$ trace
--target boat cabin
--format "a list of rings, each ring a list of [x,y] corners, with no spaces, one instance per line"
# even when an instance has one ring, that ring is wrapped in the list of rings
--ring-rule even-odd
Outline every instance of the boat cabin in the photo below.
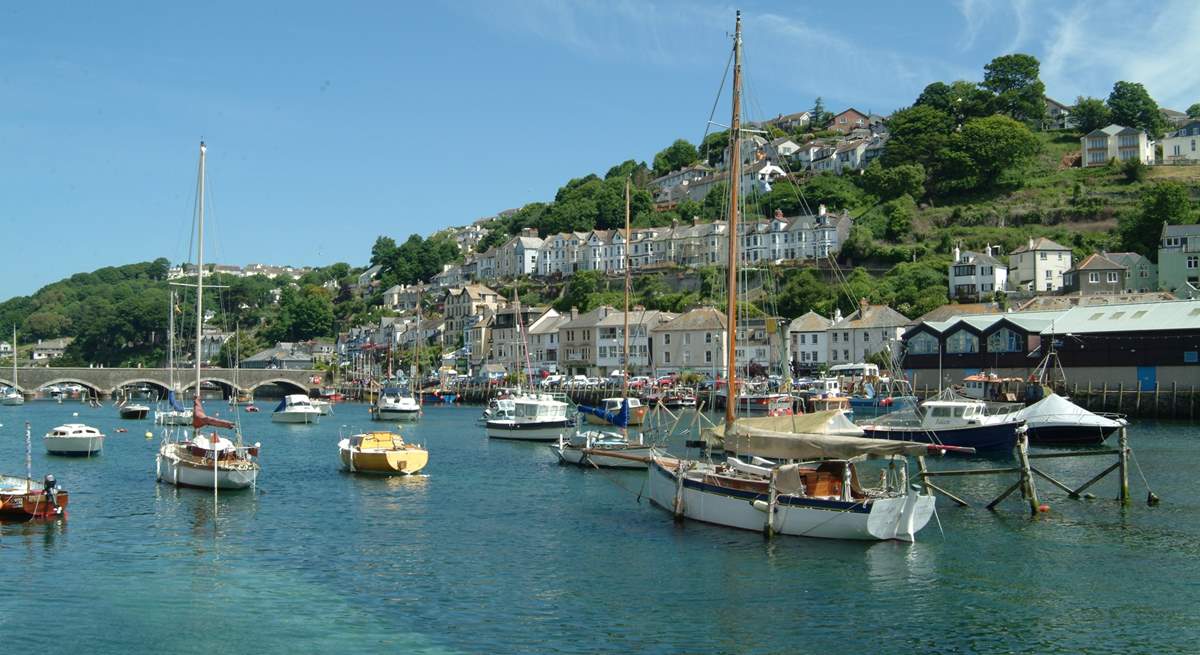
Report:
[[[982,372],[964,378],[962,394],[970,398],[990,401],[1019,402],[1023,395],[1024,381],[1018,377],[1003,378],[993,373]]]
[[[925,402],[921,407],[923,411],[922,428],[942,428],[959,427],[981,423],[985,415],[985,406],[983,402],[977,401],[970,401],[935,400]]]
[[[102,436],[98,429],[83,424],[73,423],[71,424],[65,424],[54,428],[47,436],[58,437],[81,436]]]
[[[545,421],[566,420],[567,404],[550,398],[544,398],[540,396],[527,396],[514,400],[514,418],[519,421]]]

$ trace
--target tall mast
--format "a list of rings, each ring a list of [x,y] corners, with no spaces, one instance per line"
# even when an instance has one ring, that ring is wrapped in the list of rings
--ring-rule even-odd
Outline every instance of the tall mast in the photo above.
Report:
[[[624,295],[624,332],[623,357],[624,369],[622,379],[622,396],[623,402],[628,402],[628,380],[630,373],[629,332],[629,322],[631,283],[631,260],[630,256],[631,238],[630,211],[631,183],[630,176],[627,176],[625,188],[625,232],[624,255],[625,282]]]
[[[174,366],[174,326],[175,293],[173,288],[169,293],[168,341],[168,361],[169,391],[173,392],[177,390],[175,389]]]
[[[420,284],[418,284],[417,292],[416,313],[416,333],[414,341],[414,360],[411,372],[413,378],[409,385],[413,387],[416,394],[418,405],[422,404],[421,384],[420,375],[420,347],[423,333],[421,323],[421,306],[422,296]]]
[[[13,391],[17,393],[17,387],[18,383],[17,376],[17,331],[15,323],[13,325],[12,350],[12,360],[13,372],[12,379]]]
[[[736,371],[737,307],[738,222],[740,170],[741,166],[740,155],[741,47],[741,17],[739,9],[737,13],[734,43],[734,62],[732,104],[732,116],[730,126],[730,155],[729,180],[730,202],[728,230],[727,284],[728,303],[727,308],[727,375],[725,419],[726,432],[731,430],[736,414],[737,392]]]
[[[201,361],[203,310],[203,276],[204,254],[204,208],[205,168],[206,146],[202,141],[200,147],[198,182],[198,236],[197,259],[197,290],[196,313],[195,396],[199,401],[201,389]]]

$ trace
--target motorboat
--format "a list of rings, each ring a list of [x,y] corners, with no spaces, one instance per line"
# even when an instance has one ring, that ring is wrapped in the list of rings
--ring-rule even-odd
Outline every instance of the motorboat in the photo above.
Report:
[[[145,419],[150,411],[150,407],[146,405],[134,403],[122,403],[118,408],[120,419],[139,420]]]
[[[1025,422],[1030,443],[1040,445],[1049,444],[1072,445],[1099,444],[1106,440],[1112,433],[1129,423],[1123,415],[1107,413],[1095,413],[1085,409],[1054,393],[1050,393],[1041,400],[1016,412],[1015,416]]]
[[[766,391],[764,384],[749,384],[739,392],[735,405],[736,411],[746,415],[761,415],[774,416],[791,414],[793,410],[793,398],[790,394]],[[715,403],[719,409],[723,409],[727,402],[727,389],[719,389],[715,395]]]
[[[272,421],[278,423],[311,424],[319,423],[322,412],[312,404],[308,396],[301,394],[289,394],[284,396],[272,414]]]
[[[313,407],[317,409],[322,416],[329,415],[333,413],[332,403],[326,400],[318,398],[310,398],[310,402]]]
[[[986,404],[981,400],[949,398],[928,401],[910,411],[898,411],[860,424],[867,437],[875,438],[969,447],[981,452],[1010,452],[1016,445],[1019,430],[1024,428],[1024,421],[1013,412],[988,414]]]
[[[842,434],[855,428],[839,411],[797,417],[762,417],[737,419],[730,430],[721,434],[726,451],[757,454],[730,456],[720,463],[675,458],[655,453],[649,461],[647,493],[652,503],[679,517],[736,528],[777,534],[834,539],[912,541],[933,515],[935,498],[911,486],[906,457],[941,454],[946,448],[931,444],[873,439]],[[864,475],[859,470],[872,458],[888,462],[873,475]],[[829,431],[799,432],[795,430],[820,430],[827,423]],[[878,480],[877,486],[868,486],[867,480]]]
[[[613,425],[621,427],[641,425],[644,421],[648,410],[647,406],[643,405],[639,399],[635,397],[621,398],[602,398],[602,412],[592,412],[588,406],[579,406],[580,412],[586,421],[595,425]],[[628,406],[628,414],[623,423],[614,423],[612,417],[619,415],[626,402]]]
[[[400,474],[407,475],[419,472],[428,464],[428,452],[419,445],[406,443],[401,435],[393,432],[368,432],[341,439],[338,444],[340,461],[345,469],[353,473],[381,474],[388,475]]]
[[[398,387],[386,387],[381,392],[372,409],[372,418],[376,420],[400,420],[415,421],[420,417],[421,408],[415,397],[406,390]]]
[[[27,477],[0,475],[0,520],[11,521],[23,521],[64,517],[69,500],[69,493],[58,485],[53,475],[48,475],[40,482]]]
[[[72,423],[57,426],[43,436],[43,440],[48,453],[53,455],[70,456],[90,456],[98,454],[102,451],[105,435],[93,427],[78,423]]]
[[[674,387],[663,392],[660,400],[664,407],[671,409],[688,409],[695,408],[698,402],[696,393],[694,389],[690,387]]]
[[[499,417],[487,420],[485,424],[488,437],[499,439],[531,441],[556,441],[561,433],[575,427],[577,417],[569,415],[570,405],[565,400],[565,395],[558,393],[530,393],[513,398],[513,412],[511,417]]]
[[[907,381],[900,379],[880,378],[874,382],[867,380],[862,381],[859,387],[859,393],[854,394],[849,397],[849,404],[851,409],[860,413],[864,411],[882,414],[902,409],[915,407],[918,403],[918,399],[913,393]]]
[[[965,376],[959,393],[965,397],[980,400],[998,402],[1020,402],[1026,382],[1021,377],[1003,377],[994,372],[985,371]]]
[[[492,398],[478,420],[481,423],[485,424],[488,420],[504,418],[511,419],[515,412],[515,405],[512,397],[507,396]]]
[[[641,441],[631,441],[626,435],[613,431],[587,430],[579,430],[568,436],[560,434],[558,442],[551,447],[559,459],[560,463],[592,467],[636,469],[645,469],[653,450],[652,446]]]

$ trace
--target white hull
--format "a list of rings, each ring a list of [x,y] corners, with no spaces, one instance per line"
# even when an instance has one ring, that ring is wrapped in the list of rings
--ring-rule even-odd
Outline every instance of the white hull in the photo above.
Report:
[[[0,405],[9,406],[16,406],[23,405],[25,401],[23,396],[18,394],[19,395],[6,395],[0,398]]]
[[[594,448],[588,453],[584,453],[582,448],[569,445],[560,446],[556,445],[552,447],[562,463],[579,465],[587,467],[595,466],[605,468],[615,468],[643,470],[647,468],[646,462],[614,457],[609,457],[598,451],[606,449]],[[613,452],[623,455],[649,458],[653,452],[650,446],[635,446],[616,449],[612,449]]]
[[[332,404],[326,401],[314,400],[311,405],[318,410],[322,416],[324,416],[332,414]]]
[[[373,416],[374,420],[403,421],[415,421],[419,419],[420,415],[420,410],[377,409]]]
[[[522,424],[520,428],[515,428],[509,423],[492,421],[487,423],[486,433],[489,438],[523,441],[544,442],[558,441],[561,435],[574,429],[572,425],[566,425],[559,422],[547,427],[525,427],[529,424]]]
[[[102,452],[104,436],[100,435],[81,435],[77,436],[47,436],[43,438],[47,451],[51,454],[71,456],[86,456]]]
[[[931,518],[935,501],[933,497],[910,492],[904,497],[871,499],[868,511],[864,511],[861,502],[856,505],[837,501],[818,502],[822,507],[790,505],[783,495],[775,511],[774,528],[777,534],[823,538],[859,540],[890,540],[914,541],[915,535]],[[766,498],[720,492],[709,485],[693,486],[690,481],[682,487],[682,515],[689,519],[752,531],[764,531],[767,522]],[[653,503],[671,512],[675,510],[678,477],[673,471],[655,462],[649,467],[648,496]]]
[[[215,486],[219,489],[244,489],[254,485],[259,471],[258,467],[235,469],[218,467],[215,475],[212,467],[199,467],[182,460],[174,454],[173,450],[178,444],[169,444],[162,447],[157,457],[158,481],[177,486],[184,486],[211,489]]]
[[[315,411],[280,411],[272,413],[272,421],[277,423],[300,424],[318,424],[322,413]]]

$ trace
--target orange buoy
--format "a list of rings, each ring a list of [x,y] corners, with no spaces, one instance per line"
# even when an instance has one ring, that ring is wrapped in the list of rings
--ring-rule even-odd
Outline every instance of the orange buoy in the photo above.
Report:
[[[1037,507],[1038,511],[1042,513],[1046,513],[1050,511],[1050,506],[1046,504],[1042,504]]]

